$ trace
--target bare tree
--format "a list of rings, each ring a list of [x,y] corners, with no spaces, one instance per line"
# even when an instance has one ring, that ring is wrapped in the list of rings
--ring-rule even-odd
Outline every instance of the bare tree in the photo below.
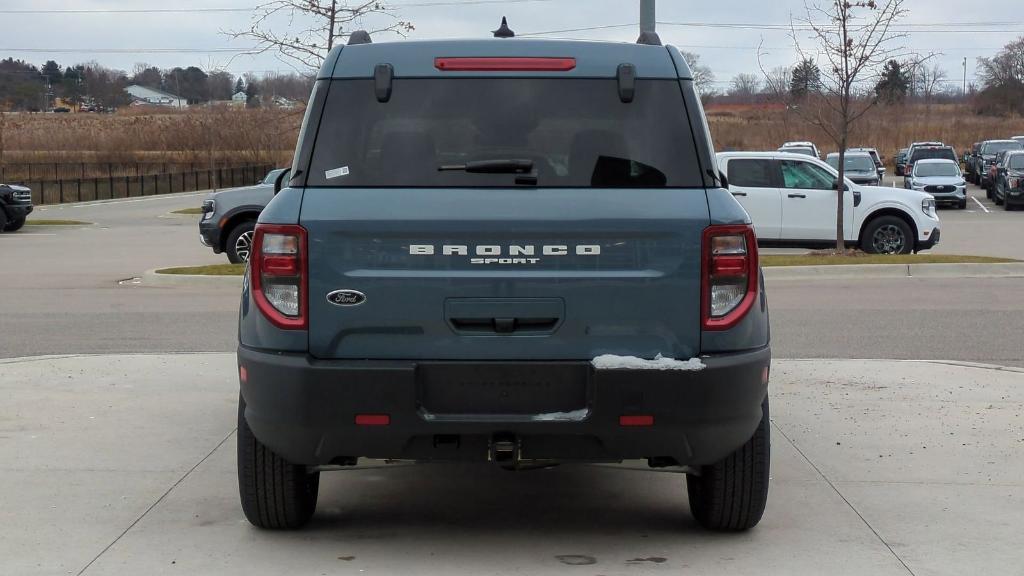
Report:
[[[904,48],[892,45],[907,35],[894,29],[894,25],[907,14],[904,0],[820,0],[816,3],[805,3],[805,16],[792,19],[791,36],[801,61],[809,60],[821,62],[820,92],[798,102],[788,102],[801,118],[821,129],[835,144],[839,152],[837,189],[836,246],[838,251],[844,251],[844,209],[845,155],[853,126],[878,102],[873,89],[880,75],[880,70],[886,61],[905,57]],[[770,76],[762,64],[761,69],[766,78]],[[814,48],[805,47],[808,38]]]
[[[398,19],[392,7],[382,0],[270,0],[257,5],[248,29],[225,32],[234,38],[242,38],[255,41],[256,45],[253,50],[244,54],[260,54],[276,50],[284,60],[303,72],[316,72],[332,47],[353,32],[356,26],[363,26],[366,21],[380,21],[378,25],[368,30],[371,34],[385,32],[403,34],[414,29],[411,23]]]
[[[731,82],[730,95],[745,98],[749,98],[758,93],[760,89],[760,81],[756,75],[747,73],[742,73],[735,75]]]
[[[698,93],[704,95],[711,93],[715,77],[714,73],[708,66],[700,64],[700,56],[694,52],[681,51],[684,58],[689,65],[692,73],[694,85]]]
[[[765,74],[765,79],[764,92],[774,98],[779,99],[784,99],[790,91],[793,80],[793,68],[785,66],[779,66],[774,68]]]
[[[948,77],[947,73],[939,64],[935,64],[931,67],[921,66],[918,71],[918,78],[917,85],[926,102],[930,104],[934,96],[938,94],[942,91],[942,87]]]

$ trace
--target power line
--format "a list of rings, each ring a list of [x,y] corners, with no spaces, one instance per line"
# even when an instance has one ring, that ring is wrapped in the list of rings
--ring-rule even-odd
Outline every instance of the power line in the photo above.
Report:
[[[203,13],[250,13],[256,11],[260,6],[245,7],[184,8],[115,8],[61,9],[0,9],[0,14],[18,15],[51,14],[160,14],[174,13],[178,14]],[[514,4],[552,2],[559,0],[439,0],[435,1],[400,3],[389,4],[389,8],[407,8],[484,5],[497,4]]]

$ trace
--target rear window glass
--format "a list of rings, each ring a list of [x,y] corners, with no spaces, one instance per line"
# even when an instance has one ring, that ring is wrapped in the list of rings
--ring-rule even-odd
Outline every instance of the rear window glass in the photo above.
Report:
[[[784,147],[779,149],[779,151],[784,152],[797,154],[801,154],[811,156],[815,156],[815,153],[813,149],[808,147]]]
[[[424,79],[394,79],[391,100],[383,104],[376,99],[373,80],[335,80],[331,83],[311,160],[307,185],[341,187],[505,187],[525,184],[546,187],[704,187],[679,83],[671,80],[638,80],[633,103],[621,103],[615,79],[428,78]],[[501,160],[532,161],[533,175],[471,172],[456,169],[469,163]]]
[[[950,148],[919,148],[914,150],[911,157],[912,163],[922,159],[935,159],[933,158],[949,159],[955,161],[957,160],[954,151]]]
[[[871,157],[866,155],[849,155],[845,157],[845,169],[850,171],[871,172],[876,170],[875,164]],[[827,163],[838,170],[839,157],[830,155],[827,159]]]

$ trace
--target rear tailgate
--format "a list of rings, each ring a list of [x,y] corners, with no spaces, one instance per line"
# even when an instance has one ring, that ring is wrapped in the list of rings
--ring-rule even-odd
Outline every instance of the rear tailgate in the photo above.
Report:
[[[508,359],[589,359],[604,353],[687,358],[697,355],[700,343],[700,241],[709,220],[705,190],[651,189],[590,190],[586,189],[372,189],[310,188],[304,195],[301,223],[309,231],[310,353],[318,358],[363,359],[503,360]],[[327,298],[338,290],[355,290],[366,296],[358,305],[338,305]]]

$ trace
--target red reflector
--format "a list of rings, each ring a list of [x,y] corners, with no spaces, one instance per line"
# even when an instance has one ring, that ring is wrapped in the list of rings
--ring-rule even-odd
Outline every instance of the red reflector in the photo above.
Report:
[[[241,382],[243,383],[247,382],[247,370],[245,366],[240,366],[239,369],[239,377]]]
[[[355,424],[362,426],[386,426],[390,424],[390,416],[386,414],[357,414],[355,417]]]
[[[435,61],[435,66],[438,70],[447,71],[570,71],[576,67],[576,58],[524,57],[437,57]]]
[[[264,275],[273,276],[293,276],[298,275],[298,259],[294,256],[264,256],[262,262],[261,271]]]
[[[651,415],[622,415],[619,419],[620,426],[653,426],[654,422],[654,417]]]
[[[712,255],[712,268],[711,272],[713,276],[739,277],[746,276],[748,269],[748,265],[746,256],[726,256]]]

